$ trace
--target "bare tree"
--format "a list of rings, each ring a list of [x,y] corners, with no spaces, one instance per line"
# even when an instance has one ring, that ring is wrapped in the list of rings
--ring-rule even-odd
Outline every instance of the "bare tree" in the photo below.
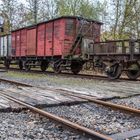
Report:
[[[41,21],[47,20],[57,17],[57,12],[56,1],[54,0],[42,0],[40,5],[39,12],[39,16]]]
[[[25,0],[27,1],[27,5],[28,17],[30,17],[30,20],[31,24],[36,24],[38,21],[39,8],[40,6],[41,0]]]
[[[102,9],[103,7],[99,1],[95,2],[93,2],[90,0],[58,0],[56,1],[57,3],[58,14],[59,16],[66,15],[81,16],[88,18],[95,19],[100,19],[101,11],[104,9]]]
[[[30,18],[27,10],[25,5],[23,3],[19,3],[18,8],[17,6],[16,20],[14,20],[14,28],[18,28],[26,26],[29,24]]]
[[[5,32],[8,33],[14,28],[14,22],[16,18],[16,9],[17,11],[16,7],[18,2],[16,1],[18,0],[1,0],[2,2],[0,5],[0,14],[4,19],[5,23],[4,24]]]
[[[108,10],[110,10],[110,30],[108,32],[110,35],[112,39],[124,39],[130,37],[133,33],[133,35],[136,34],[136,30],[137,32],[137,37],[139,28],[139,23],[140,7],[139,0],[113,0],[112,2],[111,0],[110,7],[112,7]]]
[[[135,24],[136,32],[135,30],[137,38],[140,38],[140,21],[139,23],[140,19],[140,4],[137,0],[135,7],[134,5],[134,12],[136,13],[135,16]]]

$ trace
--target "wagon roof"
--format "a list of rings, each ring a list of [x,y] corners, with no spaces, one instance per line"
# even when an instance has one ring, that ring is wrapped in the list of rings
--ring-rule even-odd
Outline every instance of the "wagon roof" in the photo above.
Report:
[[[93,22],[98,24],[102,24],[100,25],[104,24],[102,22],[90,19],[81,17],[79,16],[62,16],[57,18],[51,19],[46,21],[40,22],[39,23],[27,26],[13,30],[12,31],[12,32],[17,31],[22,29],[26,29],[33,28],[38,25],[45,23],[46,23],[57,20],[62,19],[85,19],[86,21]]]

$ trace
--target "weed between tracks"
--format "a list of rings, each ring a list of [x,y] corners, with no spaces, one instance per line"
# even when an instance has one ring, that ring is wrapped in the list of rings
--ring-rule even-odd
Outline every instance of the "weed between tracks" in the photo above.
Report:
[[[48,86],[54,88],[58,88],[72,91],[77,92],[83,93],[99,97],[105,97],[109,98],[116,97],[126,97],[133,96],[139,94],[140,94],[140,85],[139,87],[140,82],[138,81],[131,82],[123,81],[117,82],[111,81],[109,82],[105,80],[92,79],[78,78],[71,77],[57,76],[47,74],[38,74],[32,73],[20,72],[14,71],[16,72],[10,71],[8,73],[4,73],[0,76],[11,80],[16,80],[16,81],[28,83],[37,86],[46,87]]]
[[[73,77],[70,78],[69,76],[68,78],[66,77],[54,76],[53,74],[53,76],[45,74],[41,74],[27,73],[21,72],[23,73],[19,72],[13,72],[9,71],[6,75],[6,76],[14,78],[19,78],[34,79],[43,79],[45,78],[47,80],[51,83],[53,83],[61,85],[68,85],[72,86],[77,85],[83,87],[84,85],[88,85],[92,86],[94,82],[95,85],[97,81],[96,80],[92,81],[94,80],[91,80],[87,79],[89,80],[78,78],[80,79],[76,78],[76,79]]]
[[[22,72],[12,72],[10,71],[5,75],[13,78],[33,78],[31,79],[36,78],[42,78],[46,75],[43,74],[39,74],[41,75],[38,74],[35,74]]]

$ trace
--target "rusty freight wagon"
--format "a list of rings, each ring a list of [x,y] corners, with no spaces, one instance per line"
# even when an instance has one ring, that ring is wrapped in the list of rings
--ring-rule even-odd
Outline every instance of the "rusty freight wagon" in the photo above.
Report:
[[[94,41],[99,42],[100,40],[100,28],[102,24],[101,22],[96,21],[73,16],[64,16],[55,19],[40,23],[39,23],[35,25],[26,27],[12,31],[12,60],[16,60],[19,64],[19,68],[22,69],[25,67],[25,70],[29,71],[31,67],[40,66],[41,70],[44,71],[46,70],[49,64],[51,64],[52,65],[55,72],[59,72],[65,69],[71,69],[74,74],[78,73],[82,68],[83,62],[84,64],[83,60],[80,60],[80,56],[82,55],[82,51],[84,47],[82,49],[81,44],[82,44],[86,45],[90,43],[92,44]],[[91,48],[89,48],[89,52]]]
[[[75,75],[82,70],[84,63],[87,67],[85,68],[93,70],[98,69],[101,71],[105,72],[110,79],[115,79],[119,78],[124,70],[127,75],[129,79],[137,79],[140,75],[140,40],[129,39],[125,40],[113,40],[102,42],[100,42],[100,32],[102,23],[97,21],[92,20],[74,16],[64,16],[37,24],[12,31],[11,36],[1,36],[0,44],[0,48],[1,60],[4,60],[6,67],[9,67],[10,63],[15,60],[21,70],[23,68],[27,71],[34,67],[39,66],[43,72],[48,68],[49,64],[53,68],[56,73],[58,73],[64,70],[71,70]],[[12,43],[12,48],[10,47],[11,45],[5,44],[11,39]]]

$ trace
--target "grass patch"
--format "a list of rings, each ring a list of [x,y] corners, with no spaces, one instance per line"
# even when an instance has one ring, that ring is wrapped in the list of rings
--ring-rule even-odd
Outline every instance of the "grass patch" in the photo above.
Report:
[[[35,74],[24,72],[26,73],[22,72],[23,73],[19,72],[14,72],[10,71],[5,75],[7,76],[15,78],[32,78],[33,79],[42,78],[46,75],[40,74]]]

